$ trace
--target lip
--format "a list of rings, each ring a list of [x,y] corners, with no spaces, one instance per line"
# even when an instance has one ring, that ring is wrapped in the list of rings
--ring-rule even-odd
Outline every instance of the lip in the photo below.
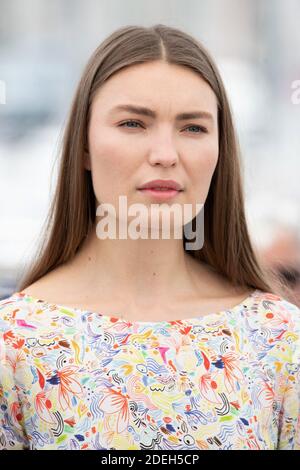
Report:
[[[182,191],[171,189],[162,190],[147,188],[143,188],[145,189],[139,189],[139,191],[143,193],[148,195],[157,200],[167,200],[173,198],[178,195]]]
[[[146,183],[137,189],[141,190],[148,189],[154,190],[158,188],[165,188],[170,191],[170,190],[174,190],[178,192],[183,190],[182,186],[176,181],[172,180],[168,180],[156,179],[158,180],[153,180]],[[164,191],[159,191],[162,192]]]

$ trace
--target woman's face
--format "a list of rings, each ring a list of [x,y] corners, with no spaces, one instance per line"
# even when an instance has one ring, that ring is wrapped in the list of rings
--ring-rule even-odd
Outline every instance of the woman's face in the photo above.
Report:
[[[135,203],[142,203],[147,206],[158,201],[138,188],[146,182],[157,179],[169,179],[177,181],[184,189],[174,197],[163,202],[185,204],[203,204],[207,196],[210,184],[218,159],[217,99],[214,93],[208,84],[196,73],[186,67],[156,61],[149,63],[130,66],[118,72],[105,82],[95,95],[92,105],[88,136],[89,151],[85,160],[85,168],[91,171],[97,206],[100,202],[112,204],[118,217],[119,196],[127,196],[127,207]],[[141,112],[125,109],[125,105],[147,108],[153,112],[147,115]],[[181,119],[176,118],[180,113],[202,113],[199,117],[185,117]]]

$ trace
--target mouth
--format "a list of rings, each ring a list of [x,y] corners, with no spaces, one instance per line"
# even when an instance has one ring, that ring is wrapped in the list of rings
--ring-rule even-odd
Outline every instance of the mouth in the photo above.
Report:
[[[146,195],[154,198],[157,199],[165,200],[173,198],[178,195],[182,192],[182,190],[178,190],[167,188],[145,188],[143,189],[138,189],[138,190]]]

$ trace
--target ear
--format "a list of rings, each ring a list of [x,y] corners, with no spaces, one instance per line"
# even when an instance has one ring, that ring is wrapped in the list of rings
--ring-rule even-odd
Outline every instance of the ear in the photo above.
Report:
[[[88,151],[85,150],[84,153],[84,168],[87,170],[91,171],[91,167],[90,156],[88,152]]]

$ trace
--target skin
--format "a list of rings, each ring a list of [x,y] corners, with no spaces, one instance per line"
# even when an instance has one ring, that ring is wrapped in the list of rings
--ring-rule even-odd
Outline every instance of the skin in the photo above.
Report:
[[[138,202],[150,207],[150,203],[158,203],[136,189],[146,182],[155,179],[174,179],[185,189],[167,203],[193,204],[205,202],[212,177],[218,161],[218,133],[216,96],[208,84],[196,73],[187,68],[158,61],[131,66],[116,73],[99,89],[93,101],[88,134],[89,147],[84,160],[85,169],[91,171],[96,203],[111,203],[116,209],[116,216],[119,223],[118,203],[120,194],[127,197],[127,206]],[[182,239],[98,239],[94,229],[86,239],[81,249],[70,262],[54,270],[25,290],[29,294],[58,304],[90,309],[130,320],[155,321],[195,317],[235,306],[247,297],[251,292],[234,288],[227,280],[211,270],[209,266],[196,261],[183,250]],[[156,118],[112,109],[121,104],[149,107],[157,113]],[[174,119],[178,113],[203,110],[211,116],[189,119],[179,122]],[[136,123],[120,126],[130,120]]]

